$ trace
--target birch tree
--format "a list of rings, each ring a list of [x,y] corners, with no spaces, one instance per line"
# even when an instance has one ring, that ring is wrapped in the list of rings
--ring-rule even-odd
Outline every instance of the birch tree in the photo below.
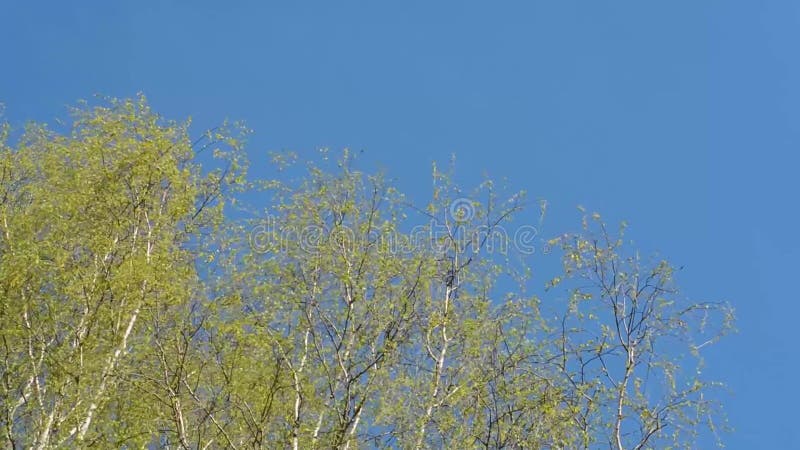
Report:
[[[100,443],[112,447],[149,441],[158,428],[163,409],[157,399],[178,400],[164,396],[165,384],[150,398],[136,388],[142,375],[138,369],[155,357],[151,343],[162,312],[191,301],[193,259],[186,246],[195,231],[212,223],[214,201],[220,190],[240,169],[230,165],[226,174],[213,173],[204,179],[192,161],[192,146],[185,125],[161,121],[141,97],[91,109],[85,107],[73,111],[74,126],[63,135],[37,125],[28,126],[15,149],[2,148],[2,252],[0,256],[0,287],[3,297],[0,321],[2,336],[4,426],[7,443],[14,448],[80,447]]]
[[[716,435],[724,428],[716,381],[705,379],[703,353],[732,327],[733,313],[724,302],[694,302],[680,295],[671,263],[640,255],[620,233],[612,233],[596,214],[586,216],[577,232],[560,234],[545,244],[561,257],[561,274],[545,283],[530,264],[551,257],[517,237],[533,230],[530,219],[541,215],[522,192],[507,193],[489,179],[470,191],[454,183],[453,168],[433,168],[427,202],[404,196],[386,175],[360,170],[358,159],[348,152],[303,161],[290,153],[274,154],[270,165],[258,166],[261,179],[248,179],[242,127],[225,124],[191,139],[190,123],[164,120],[140,97],[75,108],[71,128],[59,131],[33,124],[11,142],[9,127],[0,128],[0,434],[7,448],[289,448],[293,449],[426,448],[604,448],[629,449],[693,447],[700,433]]]

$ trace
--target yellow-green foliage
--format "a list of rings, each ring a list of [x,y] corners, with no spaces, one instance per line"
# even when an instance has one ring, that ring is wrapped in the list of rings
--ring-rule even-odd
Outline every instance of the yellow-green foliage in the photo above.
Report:
[[[300,165],[291,153],[274,157],[279,178],[247,182],[241,128],[225,125],[190,141],[188,123],[168,122],[151,111],[143,97],[74,109],[72,129],[62,132],[31,124],[13,144],[6,125],[0,131],[0,435],[8,448],[607,448],[689,447],[704,421],[719,417],[705,393],[714,385],[700,377],[700,349],[715,340],[733,317],[723,304],[683,302],[672,285],[672,267],[664,261],[649,265],[606,230],[598,215],[587,216],[582,232],[558,237],[548,244],[562,249],[564,270],[540,292],[526,267],[487,247],[484,237],[523,208],[522,194],[502,202],[492,182],[485,182],[466,200],[449,173],[434,167],[432,201],[417,209],[382,176],[360,173],[351,154]],[[257,193],[269,204],[264,212],[241,220],[229,207],[242,189]],[[196,151],[210,161],[201,168]]]

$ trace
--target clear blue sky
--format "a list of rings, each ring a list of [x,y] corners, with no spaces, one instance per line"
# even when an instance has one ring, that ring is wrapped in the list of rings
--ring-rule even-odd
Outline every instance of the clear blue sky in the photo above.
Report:
[[[549,200],[554,214],[550,232],[576,219],[575,206],[580,203],[614,220],[626,218],[638,243],[686,266],[679,279],[687,295],[700,300],[727,299],[737,307],[739,332],[708,353],[709,374],[727,379],[733,392],[726,406],[736,432],[727,439],[729,449],[800,448],[798,419],[800,354],[797,350],[800,308],[797,291],[800,170],[800,1],[574,1],[520,2],[394,2],[378,7],[378,2],[125,2],[4,2],[0,8],[0,98],[12,123],[65,117],[65,106],[96,93],[126,97],[143,90],[157,110],[174,119],[192,115],[202,127],[227,117],[245,120],[256,132],[249,145],[257,161],[265,150],[292,149],[309,154],[319,147],[364,149],[367,160],[385,167],[411,195],[427,193],[430,162],[457,153],[459,175],[469,183],[487,173]]]

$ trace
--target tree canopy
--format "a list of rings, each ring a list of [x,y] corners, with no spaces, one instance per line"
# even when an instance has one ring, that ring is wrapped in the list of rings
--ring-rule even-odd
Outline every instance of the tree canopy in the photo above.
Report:
[[[716,436],[724,424],[714,380],[704,379],[702,352],[732,327],[733,313],[724,302],[690,302],[677,291],[670,262],[640,255],[624,237],[624,226],[608,227],[597,214],[587,212],[577,232],[555,235],[545,243],[561,261],[562,274],[545,282],[530,275],[530,225],[516,223],[514,216],[528,206],[523,192],[503,197],[489,180],[467,194],[446,171],[433,167],[431,200],[421,204],[407,198],[383,175],[362,172],[348,152],[304,162],[287,153],[274,155],[275,178],[250,180],[244,144],[248,130],[228,123],[190,139],[189,124],[164,120],[140,97],[75,108],[71,129],[61,132],[31,123],[12,144],[8,125],[0,137],[0,432],[8,448],[411,448],[628,449],[693,447],[699,432]],[[238,209],[243,194],[258,194],[261,208]]]

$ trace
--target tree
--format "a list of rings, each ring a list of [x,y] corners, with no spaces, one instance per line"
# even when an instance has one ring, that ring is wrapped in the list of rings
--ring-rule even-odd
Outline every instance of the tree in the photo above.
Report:
[[[596,214],[585,217],[581,232],[561,235],[548,243],[563,255],[563,273],[538,290],[521,248],[507,229],[525,205],[523,192],[503,199],[489,180],[468,195],[434,167],[432,201],[417,208],[382,176],[362,173],[350,154],[303,163],[290,154],[274,155],[278,178],[246,182],[242,127],[225,125],[190,142],[187,124],[164,121],[140,98],[75,109],[73,129],[63,135],[32,124],[13,146],[4,127],[0,160],[0,248],[2,411],[0,422],[7,447],[212,448],[595,448],[691,447],[697,431],[722,417],[707,393],[717,385],[700,377],[701,351],[731,327],[732,313],[724,303],[689,303],[677,294],[668,262],[649,264],[610,233]],[[234,209],[242,192],[259,193],[267,207],[259,212]],[[211,170],[199,164],[212,148]]]
[[[30,125],[15,149],[3,146],[0,190],[3,239],[0,248],[0,287],[3,297],[1,311],[4,413],[2,422],[8,444],[15,448],[89,445],[100,440],[114,447],[120,438],[144,443],[153,429],[145,420],[154,409],[151,402],[141,402],[143,384],[159,372],[139,373],[139,368],[153,361],[150,340],[157,339],[162,314],[178,314],[189,301],[196,282],[189,242],[203,228],[213,227],[221,211],[213,205],[221,190],[236,174],[235,159],[226,173],[213,173],[204,178],[193,161],[185,125],[162,123],[141,98],[88,110],[74,110],[75,124],[68,135],[59,135],[42,126]]]

